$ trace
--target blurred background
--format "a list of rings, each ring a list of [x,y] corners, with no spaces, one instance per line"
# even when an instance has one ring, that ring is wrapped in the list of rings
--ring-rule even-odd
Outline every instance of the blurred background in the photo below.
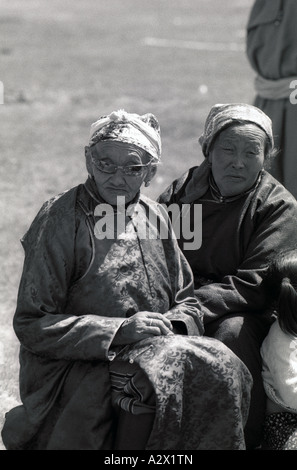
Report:
[[[4,102],[0,106],[1,233],[0,248],[1,264],[0,277],[1,312],[0,365],[0,427],[2,428],[5,412],[19,403],[18,380],[18,342],[11,327],[23,261],[23,252],[19,241],[29,226],[43,202],[52,196],[85,181],[84,147],[88,141],[90,125],[102,115],[121,108],[133,113],[153,112],[160,122],[163,148],[162,163],[151,186],[143,191],[150,197],[156,198],[171,181],[192,166],[199,164],[202,160],[198,139],[203,130],[204,121],[211,106],[216,103],[233,102],[253,103],[254,95],[253,84],[254,74],[249,65],[245,53],[246,24],[254,0],[182,0],[82,0],[78,2],[53,0],[0,0],[0,79],[4,87]],[[0,439],[0,450],[5,449]]]

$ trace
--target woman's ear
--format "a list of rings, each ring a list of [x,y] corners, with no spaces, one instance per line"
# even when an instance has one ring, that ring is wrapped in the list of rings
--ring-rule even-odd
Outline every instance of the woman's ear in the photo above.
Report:
[[[157,165],[151,165],[147,174],[147,175],[144,180],[145,186],[148,187],[150,183],[150,182],[154,177],[156,175],[157,169]]]
[[[93,172],[91,151],[90,147],[86,146],[85,149],[85,156],[86,166],[89,176],[91,177],[93,176]]]

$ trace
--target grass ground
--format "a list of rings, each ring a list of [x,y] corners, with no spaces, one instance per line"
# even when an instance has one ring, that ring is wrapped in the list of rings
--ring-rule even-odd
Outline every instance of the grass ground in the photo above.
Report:
[[[0,428],[7,410],[19,403],[18,386],[18,343],[12,328],[12,323],[23,259],[23,254],[19,240],[26,230],[43,201],[56,194],[85,180],[83,149],[87,142],[90,124],[101,115],[120,108],[139,113],[154,112],[161,124],[163,148],[163,163],[153,185],[144,191],[151,197],[157,196],[173,179],[202,159],[197,141],[210,106],[218,102],[253,101],[253,74],[244,52],[245,27],[253,0],[182,0],[83,0],[79,2],[51,0],[0,0],[0,79],[4,85],[4,104],[0,106],[1,231],[0,250],[1,264],[0,281],[1,321],[0,356]],[[230,44],[238,45],[232,50],[228,49]],[[165,45],[158,40],[167,40]]]

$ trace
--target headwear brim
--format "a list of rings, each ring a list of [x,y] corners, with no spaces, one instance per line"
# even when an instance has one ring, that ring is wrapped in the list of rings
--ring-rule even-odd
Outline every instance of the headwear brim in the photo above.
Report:
[[[207,157],[212,144],[215,138],[222,130],[231,125],[237,123],[247,123],[254,124],[261,128],[267,135],[271,148],[273,148],[274,144],[271,119],[260,109],[252,105],[241,103],[233,103],[229,104],[217,104],[212,107],[205,122],[204,131],[199,139],[204,155]]]
[[[149,153],[153,159],[160,161],[161,157],[161,148],[160,127],[157,119],[153,114],[149,113],[142,115],[128,113],[123,110],[118,110],[109,115],[100,117],[98,120],[91,125],[89,140],[89,146],[93,146],[100,141],[115,141],[133,144]]]

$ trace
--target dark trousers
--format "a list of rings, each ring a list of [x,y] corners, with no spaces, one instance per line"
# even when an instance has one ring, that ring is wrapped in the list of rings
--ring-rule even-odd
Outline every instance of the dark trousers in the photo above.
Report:
[[[248,368],[253,378],[253,383],[249,415],[245,430],[246,450],[254,449],[260,445],[263,437],[263,426],[265,417],[266,401],[266,397],[263,385],[261,373],[262,365],[260,350],[261,345],[266,335],[273,320],[270,315],[253,313],[247,313],[243,314],[234,314],[221,317],[219,319],[205,325],[205,335],[220,340],[232,350],[244,363]]]

